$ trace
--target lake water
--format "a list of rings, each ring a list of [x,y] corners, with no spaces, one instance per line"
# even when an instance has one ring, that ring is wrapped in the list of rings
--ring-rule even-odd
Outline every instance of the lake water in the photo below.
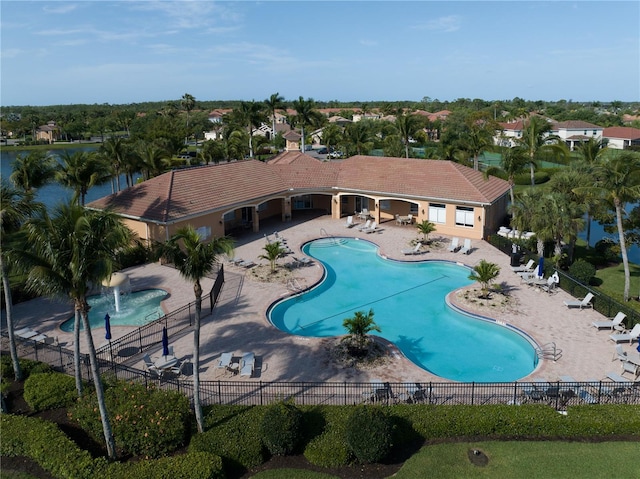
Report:
[[[52,183],[38,190],[36,197],[50,209],[59,202],[67,202],[73,197],[73,191],[56,183]],[[11,165],[19,153],[28,154],[28,151],[8,151],[0,150],[0,176],[7,179],[11,173]],[[86,198],[87,203],[112,193],[111,184],[107,184],[95,186],[88,191]],[[617,234],[611,235],[607,234],[599,223],[592,221],[591,236],[591,245],[593,245],[605,236],[609,236],[613,238],[617,241]],[[629,250],[629,261],[640,265],[640,247],[634,245]],[[579,236],[582,240],[586,239],[586,229]],[[127,185],[123,174],[121,180],[121,185]],[[97,148],[91,147],[82,148],[86,151],[91,151]],[[50,153],[55,154],[57,150],[51,150]]]

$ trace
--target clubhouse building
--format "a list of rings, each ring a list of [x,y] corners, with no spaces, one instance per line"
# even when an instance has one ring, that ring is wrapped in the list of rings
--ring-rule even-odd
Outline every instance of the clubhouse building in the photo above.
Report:
[[[485,177],[482,172],[450,161],[378,157],[357,155],[341,161],[323,162],[301,152],[289,151],[280,154],[266,162],[248,160],[174,170],[88,204],[89,208],[110,209],[124,218],[126,224],[143,240],[164,242],[183,226],[192,225],[204,240],[225,235],[237,236],[246,231],[261,232],[261,221],[281,222],[284,229],[287,222],[312,212],[329,215],[336,219],[367,211],[372,221],[384,227],[385,223],[395,224],[397,216],[410,216],[415,224],[427,219],[435,224],[437,233],[474,239],[482,239],[502,225],[507,214],[509,182],[496,177]]]

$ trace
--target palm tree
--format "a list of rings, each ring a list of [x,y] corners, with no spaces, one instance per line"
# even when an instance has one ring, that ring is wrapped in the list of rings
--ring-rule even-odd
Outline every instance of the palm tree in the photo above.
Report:
[[[597,140],[593,138],[589,138],[587,142],[582,143],[577,147],[577,151],[580,156],[581,166],[586,169],[588,173],[592,173],[593,166],[598,162],[601,157],[607,150],[607,149],[603,140]],[[595,207],[595,199],[588,196],[584,198],[587,209],[587,216],[586,223],[587,227],[586,236],[586,249],[590,249],[591,225],[591,220]],[[587,182],[586,184],[591,184],[591,182]]]
[[[12,172],[10,176],[11,182],[26,193],[30,193],[53,180],[55,175],[56,163],[52,157],[41,150],[35,150],[26,155],[19,154],[12,164]]]
[[[403,113],[396,117],[395,125],[398,130],[404,146],[405,152],[405,157],[409,159],[409,143],[412,138],[420,128],[420,118],[416,115]]]
[[[117,192],[121,191],[120,176],[127,162],[128,150],[125,141],[120,137],[114,137],[112,136],[102,143],[99,149],[99,153],[105,162],[109,164],[111,169],[112,177],[115,181],[115,188],[113,188],[113,181],[112,184],[112,188]]]
[[[115,445],[105,401],[104,391],[88,316],[90,306],[86,300],[94,284],[99,284],[110,276],[115,267],[114,260],[116,252],[130,244],[134,236],[118,216],[110,212],[86,210],[78,205],[73,203],[58,206],[51,217],[45,212],[27,222],[25,226],[29,237],[30,249],[24,252],[22,259],[29,270],[27,285],[28,289],[38,294],[54,297],[66,296],[73,302],[76,319],[74,329],[74,359],[76,374],[76,385],[81,395],[82,385],[80,380],[79,347],[79,316],[85,332],[91,370],[99,408],[107,450],[108,458],[115,458]]]
[[[484,173],[485,177],[490,175],[494,175],[499,172],[503,172],[506,174],[510,187],[509,191],[510,195],[511,205],[515,202],[513,186],[515,185],[515,177],[524,171],[529,161],[525,151],[522,147],[516,146],[517,147],[503,149],[501,156],[501,162],[499,167],[492,166],[486,169]]]
[[[285,255],[286,252],[279,241],[266,244],[263,248],[266,253],[258,257],[269,261],[270,263],[272,273],[275,272],[276,264],[277,259]]]
[[[480,120],[476,120],[468,122],[468,130],[461,138],[461,148],[469,154],[473,160],[473,169],[477,171],[479,170],[479,157],[483,152],[492,150],[494,146],[493,137],[495,130],[491,123]]]
[[[483,259],[473,268],[473,270],[468,277],[470,280],[479,282],[481,285],[482,295],[481,297],[486,299],[489,298],[489,290],[491,284],[500,273],[500,269],[497,264],[488,262]]]
[[[426,243],[428,240],[428,235],[436,230],[436,228],[435,224],[430,221],[426,220],[421,221],[423,222],[417,224],[416,226],[418,230],[423,236],[423,241],[421,242]]]
[[[614,205],[619,241],[625,274],[624,301],[629,301],[630,275],[627,247],[623,226],[623,210],[625,203],[637,201],[640,196],[640,158],[636,152],[624,151],[619,154],[610,154],[602,157],[594,167],[595,182],[594,186],[579,187],[575,189],[578,193],[585,192],[592,192],[599,195],[601,199]]]
[[[333,147],[337,146],[341,142],[342,138],[342,131],[340,127],[334,123],[331,123],[322,129],[322,140],[323,144],[327,147],[327,152],[331,153]]]
[[[189,130],[190,112],[195,108],[196,104],[195,97],[187,93],[182,96],[180,103],[182,107],[186,112],[187,117],[186,120],[186,126],[187,136],[185,139],[185,144],[188,142]]]
[[[280,96],[278,92],[272,94],[269,98],[264,101],[268,115],[272,118],[272,136],[271,140],[272,142],[276,135],[276,119],[275,115],[278,110],[282,110],[285,106],[284,101],[284,97]]]
[[[7,328],[8,332],[10,353],[16,381],[22,381],[22,373],[16,347],[13,322],[13,307],[9,274],[9,268],[13,260],[12,253],[20,244],[24,244],[24,239],[19,236],[20,226],[37,211],[43,208],[43,204],[34,202],[32,195],[13,187],[3,180],[1,189],[0,212],[0,271],[2,275],[2,285],[4,290]]]
[[[552,128],[550,124],[541,117],[533,116],[525,124],[522,138],[518,139],[518,143],[526,149],[528,155],[530,168],[531,186],[535,186],[535,170],[539,155],[544,152],[551,152],[566,158],[566,149],[557,135],[548,135]]]
[[[74,190],[73,201],[76,202],[80,201],[80,205],[84,206],[87,192],[91,187],[105,183],[110,180],[109,167],[98,155],[93,152],[77,151],[72,154],[65,150],[61,158],[62,162],[59,167],[56,173],[56,178],[61,184]]]
[[[155,143],[140,142],[136,145],[135,154],[139,160],[144,180],[146,180],[163,174],[170,167],[170,160],[169,155],[164,148],[162,148]]]
[[[204,432],[204,421],[200,396],[200,378],[199,374],[200,358],[200,337],[202,292],[201,279],[212,272],[218,255],[225,253],[230,255],[233,250],[233,244],[231,239],[225,237],[213,238],[207,243],[202,242],[200,236],[192,226],[181,227],[165,244],[160,246],[160,254],[173,263],[181,275],[185,280],[193,282],[195,298],[194,356],[193,357],[193,382],[194,406],[198,431]]]
[[[363,151],[367,153],[370,148],[372,143],[372,136],[367,122],[361,121],[360,122],[352,123],[345,128],[345,141],[351,148],[355,150],[356,154],[360,155]]]
[[[305,136],[304,132],[306,126],[319,125],[323,115],[315,109],[316,107],[315,101],[311,98],[305,100],[301,95],[298,100],[294,100],[292,105],[296,112],[297,113],[295,121],[297,125],[301,128],[301,151],[305,152]]]
[[[350,339],[356,350],[361,352],[365,349],[368,342],[368,338],[367,336],[371,331],[381,332],[381,330],[373,319],[374,313],[371,308],[367,314],[361,311],[355,312],[353,317],[344,319],[343,325],[347,330]]]
[[[252,159],[254,156],[253,139],[253,133],[266,119],[265,112],[261,103],[253,101],[249,102],[242,101],[238,109],[234,111],[234,118],[236,122],[244,128],[247,128],[249,135],[249,155]]]

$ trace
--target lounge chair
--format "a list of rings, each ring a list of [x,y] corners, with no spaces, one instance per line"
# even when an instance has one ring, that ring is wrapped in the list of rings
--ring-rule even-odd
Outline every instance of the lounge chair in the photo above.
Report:
[[[373,221],[370,226],[370,227],[363,229],[362,231],[368,234],[371,233],[375,232],[377,229],[377,222],[375,221]]]
[[[580,299],[574,300],[567,300],[563,303],[569,308],[579,308],[581,309],[586,308],[590,308],[593,306],[590,303],[594,296],[592,293],[588,293],[585,297]]]
[[[40,334],[36,331],[29,328],[22,328],[22,329],[15,332],[15,335],[20,337],[24,339],[30,339]]]
[[[233,352],[225,352],[223,353],[222,353],[218,362],[217,368],[220,369],[225,369],[229,367],[233,356]]]
[[[626,361],[628,360],[628,357],[626,351],[624,351],[623,346],[620,344],[616,344],[615,348],[615,352],[613,357],[612,360],[613,361],[617,360]]]
[[[634,379],[637,379],[640,375],[640,367],[639,365],[629,361],[624,361],[622,367],[623,365],[623,370],[622,374],[626,373],[628,372],[633,374],[634,375]]]
[[[634,340],[638,340],[640,335],[640,322],[633,327],[634,328],[630,331],[612,334],[608,337],[612,340],[617,343],[622,342],[628,342],[632,343]]]
[[[292,257],[293,261],[295,265],[299,265],[303,266],[304,265],[308,265],[312,263],[312,262],[313,261],[306,257],[299,258],[295,257]]]
[[[365,223],[357,227],[358,230],[361,231],[362,231],[370,227],[371,223],[371,220],[367,219]]]
[[[161,375],[161,372],[155,365],[148,353],[143,356],[143,360],[146,368],[148,372],[158,377],[162,376]]]
[[[623,320],[627,317],[623,312],[618,312],[614,318],[605,320],[597,321],[592,322],[592,325],[598,329],[613,329],[617,326],[621,325]]]
[[[454,237],[453,239],[452,237],[451,243],[448,249],[449,252],[456,252],[459,248],[459,239],[458,237]]]
[[[533,268],[536,262],[532,259],[530,259],[525,266],[513,266],[511,267],[512,271],[516,272],[517,273],[522,273],[520,272],[528,273],[533,272]]]
[[[247,269],[255,266],[256,264],[256,263],[250,260],[246,261],[241,261],[238,265]]]
[[[178,364],[178,365],[171,367],[168,371],[173,374],[179,376],[183,374],[184,373],[187,366],[191,362],[187,359]]]
[[[463,254],[469,254],[471,250],[471,240],[469,239],[465,239],[464,242],[464,244],[460,251]]]
[[[607,373],[607,378],[614,382],[621,383],[625,384],[630,386],[633,385],[633,382],[627,378],[624,377],[614,372],[611,372]]]
[[[353,216],[348,216],[344,227],[351,228],[355,226],[355,224],[353,221]]]
[[[255,356],[253,352],[249,352],[247,353],[243,353],[240,365],[241,367],[240,372],[240,376],[248,376],[250,377],[253,373],[255,362]]]
[[[404,249],[403,248],[402,253],[406,255],[414,255],[423,253],[420,250],[422,246],[422,244],[418,242],[413,249]]]

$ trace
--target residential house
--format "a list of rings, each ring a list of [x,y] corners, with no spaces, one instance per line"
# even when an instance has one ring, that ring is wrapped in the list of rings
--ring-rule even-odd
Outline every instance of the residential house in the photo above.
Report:
[[[603,138],[607,143],[607,147],[614,149],[627,149],[631,147],[640,147],[640,129],[629,127],[611,127],[603,129]]]
[[[569,148],[572,152],[579,145],[586,142],[592,138],[597,141],[601,141],[603,134],[603,127],[598,126],[588,122],[577,120],[570,120],[568,121],[552,123],[552,129],[550,134],[558,136]]]
[[[428,220],[434,222],[437,233],[479,239],[499,228],[506,216],[509,186],[508,182],[496,177],[485,178],[483,173],[451,161],[362,156],[358,155],[339,162],[323,162],[298,151],[282,152],[266,163],[255,160],[248,160],[174,170],[90,203],[89,208],[110,209],[122,216],[126,224],[143,240],[150,242],[167,240],[181,227],[189,224],[196,228],[204,239],[226,235],[240,236],[244,230],[259,232],[261,221],[286,222],[311,211],[331,215],[335,220],[366,208],[378,224],[395,224],[395,216],[412,214],[417,222]]]
[[[35,138],[37,142],[46,142],[49,144],[51,144],[58,140],[60,136],[60,128],[56,125],[55,121],[50,121],[45,125],[39,126],[36,130],[36,138]]]

